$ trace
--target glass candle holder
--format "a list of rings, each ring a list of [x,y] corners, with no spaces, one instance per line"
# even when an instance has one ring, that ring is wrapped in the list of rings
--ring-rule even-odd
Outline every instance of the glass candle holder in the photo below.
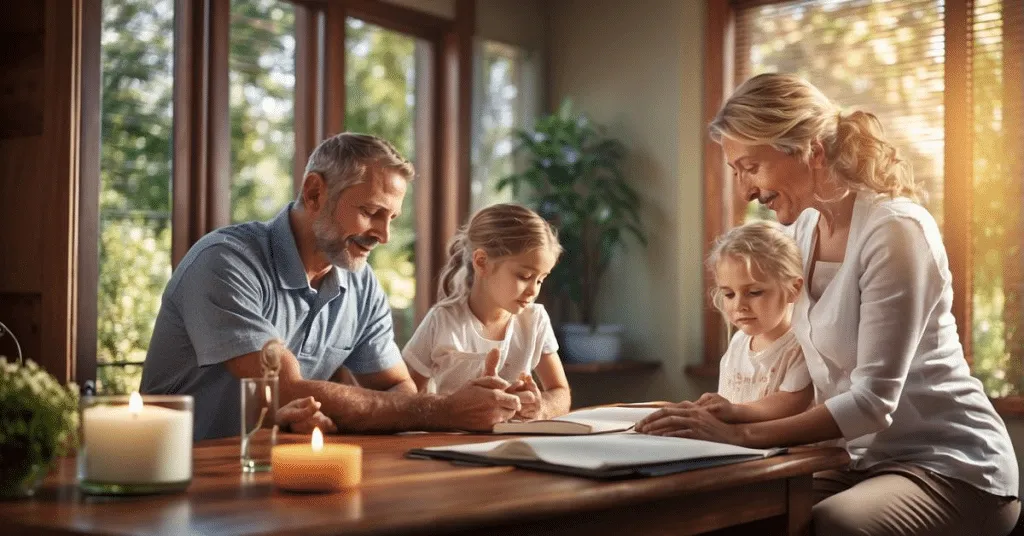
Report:
[[[130,495],[183,491],[192,480],[193,418],[193,397],[186,395],[141,395],[134,393],[129,396],[85,396],[80,401],[82,435],[78,455],[78,487],[87,494]]]

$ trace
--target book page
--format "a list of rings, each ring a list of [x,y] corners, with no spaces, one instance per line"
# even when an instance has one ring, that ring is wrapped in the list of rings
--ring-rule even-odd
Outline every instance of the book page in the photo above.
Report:
[[[682,438],[652,436],[641,434],[611,434],[590,436],[525,438],[519,440],[529,445],[539,460],[558,465],[594,469],[662,463],[714,457],[747,455],[766,457],[771,451],[745,448],[721,443]]]
[[[622,422],[628,422],[630,426],[658,410],[658,408],[618,407],[601,407],[589,409],[579,410],[550,420],[560,421],[583,422],[599,421]]]
[[[658,408],[637,408],[603,407],[576,411],[559,417],[546,420],[499,423],[494,428],[494,433],[540,433],[563,434],[583,434],[625,431],[630,429],[640,420],[654,412]],[[582,428],[575,426],[576,424],[584,426]]]
[[[765,457],[775,452],[771,450],[752,449],[725,444],[691,439],[651,436],[640,434],[608,434],[602,435],[539,437],[514,439],[474,444],[430,448],[425,450],[444,450],[478,455],[491,458],[541,461],[557,465],[587,469],[601,469],[662,463],[708,458],[738,456]]]

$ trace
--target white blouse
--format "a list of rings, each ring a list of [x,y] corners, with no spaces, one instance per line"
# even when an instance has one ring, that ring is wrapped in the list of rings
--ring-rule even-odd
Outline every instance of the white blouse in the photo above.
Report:
[[[802,346],[818,403],[824,403],[843,433],[854,469],[863,469],[884,461],[906,462],[966,482],[991,493],[1003,496],[1018,496],[1018,465],[1004,422],[994,410],[978,379],[972,377],[958,338],[952,308],[953,293],[948,261],[936,221],[923,207],[905,198],[894,199],[858,192],[843,263],[817,300],[803,291],[794,309],[793,327]],[[791,227],[804,258],[805,281],[813,258],[819,212],[808,208]]]

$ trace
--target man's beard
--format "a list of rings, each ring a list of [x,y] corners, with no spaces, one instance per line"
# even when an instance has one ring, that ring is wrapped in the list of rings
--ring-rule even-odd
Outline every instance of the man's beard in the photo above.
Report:
[[[324,213],[323,216],[314,221],[312,228],[317,249],[327,258],[330,263],[340,268],[354,272],[361,271],[366,265],[366,257],[354,257],[347,247],[353,242],[367,249],[371,249],[379,243],[377,239],[369,236],[355,235],[343,238],[335,228],[328,214]]]

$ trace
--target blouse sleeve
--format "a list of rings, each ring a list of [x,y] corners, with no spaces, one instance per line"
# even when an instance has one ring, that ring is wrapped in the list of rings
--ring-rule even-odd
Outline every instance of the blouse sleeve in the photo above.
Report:
[[[857,339],[857,362],[852,372],[850,390],[828,400],[824,403],[848,441],[889,427],[904,387],[910,366],[926,328],[928,320],[948,283],[939,268],[939,261],[945,257],[940,242],[929,241],[922,223],[911,217],[893,215],[871,230],[857,256],[847,260],[859,263],[860,315]]]

